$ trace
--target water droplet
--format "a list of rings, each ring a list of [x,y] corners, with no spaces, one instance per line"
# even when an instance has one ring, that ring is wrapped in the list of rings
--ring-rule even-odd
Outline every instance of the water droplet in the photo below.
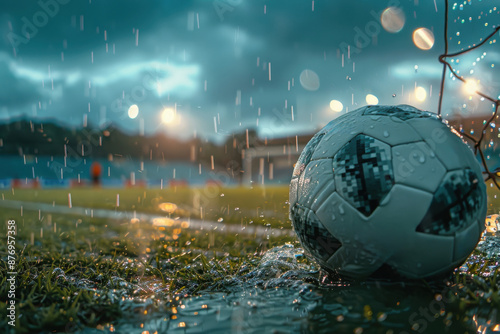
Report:
[[[384,131],[383,134],[383,136],[387,138],[388,136],[389,138],[389,134],[388,131]]]
[[[338,210],[341,215],[345,214],[345,213],[344,209],[342,205],[339,205],[339,210]]]
[[[64,275],[64,271],[60,268],[55,268],[52,273],[52,276]]]
[[[382,312],[378,314],[377,319],[380,322],[384,321],[387,317],[388,316],[384,313]]]
[[[333,221],[337,218],[336,217],[333,213],[331,216],[331,220]]]

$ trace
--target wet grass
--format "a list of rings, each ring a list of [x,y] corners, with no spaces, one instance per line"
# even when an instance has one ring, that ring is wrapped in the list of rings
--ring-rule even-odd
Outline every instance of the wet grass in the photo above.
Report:
[[[17,228],[16,245],[17,263],[16,299],[17,311],[16,333],[51,332],[71,333],[83,329],[94,329],[110,332],[122,324],[129,323],[137,330],[154,317],[165,323],[182,320],[180,311],[186,299],[210,292],[230,293],[237,284],[269,291],[289,291],[296,282],[306,282],[322,296],[322,303],[331,308],[331,302],[354,306],[356,301],[361,304],[358,318],[352,318],[354,323],[368,325],[385,333],[391,328],[408,326],[408,316],[395,326],[388,311],[381,311],[379,294],[384,298],[392,294],[392,288],[381,288],[378,283],[351,283],[351,297],[337,282],[321,284],[322,276],[313,263],[302,257],[297,260],[312,270],[299,270],[287,261],[275,261],[268,265],[262,264],[262,254],[273,247],[281,246],[288,242],[298,247],[297,239],[288,237],[247,236],[210,230],[201,231],[159,226],[136,220],[114,220],[25,211],[1,209],[0,218],[0,235],[6,236],[8,219],[15,219]],[[500,305],[499,281],[500,243],[494,236],[490,241],[491,248],[484,243],[477,248],[464,266],[442,281],[436,282],[418,282],[418,288],[431,298],[427,300],[419,299],[417,304],[387,306],[391,309],[405,308],[408,315],[422,307],[433,310],[432,316],[446,329],[458,323],[473,329],[488,332],[498,329]],[[220,211],[222,205],[241,203],[240,211],[251,210],[252,206],[274,210],[273,200],[281,207],[285,191],[281,189],[253,194],[258,199],[250,199],[250,195],[237,188],[218,193],[206,210],[225,222],[231,221],[230,210]],[[146,210],[153,210],[158,203],[173,202],[182,208],[184,201],[191,203],[194,190],[177,189],[178,193],[171,190],[147,190],[141,198]],[[8,290],[7,278],[6,243],[0,242],[0,328],[7,328],[6,306]],[[88,189],[71,189],[75,206],[85,206],[87,202],[108,206],[116,190],[92,192]],[[62,206],[67,198],[67,190],[51,193],[15,190],[9,199],[22,200],[39,199],[44,201],[55,200]],[[139,209],[133,199],[145,189],[127,189],[120,193],[120,209]],[[332,322],[311,320],[309,330],[321,332],[322,326],[331,326]],[[316,308],[311,317],[322,317],[332,311]],[[347,320],[336,315],[332,323],[346,325]],[[363,300],[361,296],[376,287],[378,292]],[[446,301],[443,308],[432,306],[434,301]],[[263,199],[270,202],[265,205],[255,203]],[[412,288],[407,288],[403,294],[412,294]],[[417,332],[423,328],[417,325],[413,330]],[[255,213],[256,218],[267,219]]]
[[[500,213],[500,192],[492,182],[487,182],[487,188],[488,208],[487,213],[488,215]]]
[[[6,236],[8,219],[15,219],[17,227],[16,245],[17,263],[16,299],[17,311],[16,333],[29,333],[41,331],[72,332],[80,328],[111,328],[114,323],[123,319],[139,324],[148,314],[171,310],[181,298],[192,295],[209,287],[217,286],[217,282],[240,272],[243,266],[250,268],[260,254],[270,247],[294,240],[290,238],[273,238],[257,237],[244,239],[240,236],[209,231],[195,231],[178,228],[155,227],[150,222],[99,219],[46,213],[40,217],[38,212],[25,211],[21,217],[18,210],[2,210],[1,217],[0,234]],[[0,248],[2,259],[0,273],[0,328],[7,328],[6,305],[8,290],[7,278],[6,243],[2,242]]]

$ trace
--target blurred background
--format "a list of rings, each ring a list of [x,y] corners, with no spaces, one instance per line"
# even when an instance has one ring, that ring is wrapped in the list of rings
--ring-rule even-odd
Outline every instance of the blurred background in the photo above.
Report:
[[[139,1],[57,0],[23,1],[5,0],[0,7],[0,187],[64,187],[90,184],[95,163],[103,186],[139,185],[153,187],[203,185],[213,182],[227,185],[288,184],[293,166],[301,150],[314,133],[334,118],[367,104],[410,104],[436,113],[442,69],[437,57],[444,52],[444,1],[393,0],[387,1],[246,1],[242,0],[186,1]],[[476,136],[494,109],[492,104],[474,93],[478,90],[497,99],[500,93],[498,77],[500,54],[497,43],[498,35],[473,53],[448,59],[456,71],[468,81],[466,85],[447,74],[444,93],[443,116],[459,131]],[[448,35],[450,53],[473,46],[493,31],[500,18],[498,2],[485,0],[451,3]],[[493,121],[486,134],[485,153],[493,170],[498,163],[498,154],[494,154],[499,134]]]

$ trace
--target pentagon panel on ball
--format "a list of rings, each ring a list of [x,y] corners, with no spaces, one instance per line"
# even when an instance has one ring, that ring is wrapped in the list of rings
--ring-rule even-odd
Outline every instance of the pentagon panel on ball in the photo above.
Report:
[[[476,173],[480,173],[480,167],[474,155],[471,150],[463,150],[464,143],[459,134],[455,130],[451,130],[445,123],[438,119],[413,118],[406,122],[418,133],[434,152],[447,170],[458,169],[464,167],[464,164],[474,169]],[[456,135],[451,135],[453,133]]]
[[[304,150],[295,166],[290,186],[290,219],[307,254],[318,261],[324,269],[351,277],[364,277],[383,272],[410,278],[424,278],[448,273],[462,263],[476,246],[483,230],[486,213],[486,189],[479,164],[471,150],[463,141],[457,132],[451,129],[436,115],[407,105],[393,106],[368,106],[345,114],[332,121],[314,136]]]
[[[405,121],[411,118],[419,117],[431,117],[426,114],[421,115],[415,112],[409,112],[407,106],[400,106],[396,107],[392,106],[368,106],[362,114],[364,119],[366,120],[363,132],[365,134],[381,140],[392,146],[417,141],[422,139],[421,136]]]
[[[396,183],[408,185],[431,192],[435,191],[446,173],[446,169],[434,152],[426,142],[422,140],[417,142],[407,144],[399,145],[392,147],[394,175]]]
[[[313,160],[328,158],[332,158],[336,153],[345,143],[353,138],[357,135],[363,133],[365,119],[361,117],[364,108],[362,108],[343,115],[333,120],[324,127],[319,133],[324,133],[323,139],[316,148],[312,155]]]

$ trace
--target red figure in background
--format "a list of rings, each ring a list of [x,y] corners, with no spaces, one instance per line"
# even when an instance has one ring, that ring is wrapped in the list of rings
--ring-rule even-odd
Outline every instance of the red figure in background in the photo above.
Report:
[[[91,166],[90,171],[92,182],[95,186],[100,185],[100,180],[102,171],[102,167],[100,163],[96,161],[97,162],[93,162]]]

